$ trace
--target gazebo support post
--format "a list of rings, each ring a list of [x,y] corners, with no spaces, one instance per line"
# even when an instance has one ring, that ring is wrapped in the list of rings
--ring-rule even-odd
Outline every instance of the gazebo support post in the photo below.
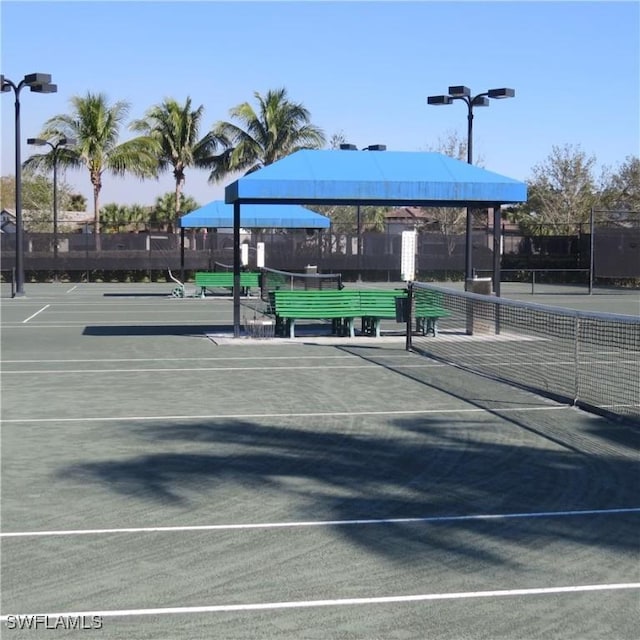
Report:
[[[240,241],[240,203],[237,201],[233,203],[233,259],[233,284],[233,310],[234,332],[234,338],[240,338],[240,282],[241,264]]]

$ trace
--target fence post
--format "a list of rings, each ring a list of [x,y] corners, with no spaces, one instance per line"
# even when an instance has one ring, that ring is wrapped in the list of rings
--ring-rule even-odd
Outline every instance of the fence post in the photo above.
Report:
[[[594,233],[595,229],[594,218],[594,211],[593,206],[590,211],[590,246],[589,251],[590,255],[589,260],[589,295],[591,295],[593,291],[594,269]]]

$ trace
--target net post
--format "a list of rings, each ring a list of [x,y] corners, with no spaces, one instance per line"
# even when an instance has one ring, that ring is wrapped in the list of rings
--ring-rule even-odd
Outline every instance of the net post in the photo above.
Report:
[[[576,407],[579,397],[579,354],[580,316],[576,314],[574,318],[574,392],[572,405]]]
[[[412,321],[413,299],[413,282],[409,280],[407,290],[407,306],[406,329],[406,344],[405,346],[407,351],[411,351],[412,347]]]
[[[531,272],[531,294],[533,295],[535,292],[535,269],[532,269]]]

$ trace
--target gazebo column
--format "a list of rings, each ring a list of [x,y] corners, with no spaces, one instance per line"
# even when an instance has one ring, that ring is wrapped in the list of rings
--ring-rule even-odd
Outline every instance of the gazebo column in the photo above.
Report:
[[[233,205],[233,284],[233,310],[234,338],[240,337],[240,281],[241,265],[240,242],[240,204],[237,200]]]

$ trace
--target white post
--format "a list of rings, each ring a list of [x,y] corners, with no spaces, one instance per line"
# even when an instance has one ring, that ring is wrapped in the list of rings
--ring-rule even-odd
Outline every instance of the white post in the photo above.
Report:
[[[249,247],[248,243],[243,243],[241,246],[241,262],[243,267],[247,266],[249,262]]]
[[[258,269],[264,268],[265,264],[265,246],[264,242],[258,242],[257,245],[256,261],[256,265]]]
[[[415,258],[417,247],[417,232],[414,230],[402,232],[401,255],[401,279],[404,281],[413,281],[415,278]]]

